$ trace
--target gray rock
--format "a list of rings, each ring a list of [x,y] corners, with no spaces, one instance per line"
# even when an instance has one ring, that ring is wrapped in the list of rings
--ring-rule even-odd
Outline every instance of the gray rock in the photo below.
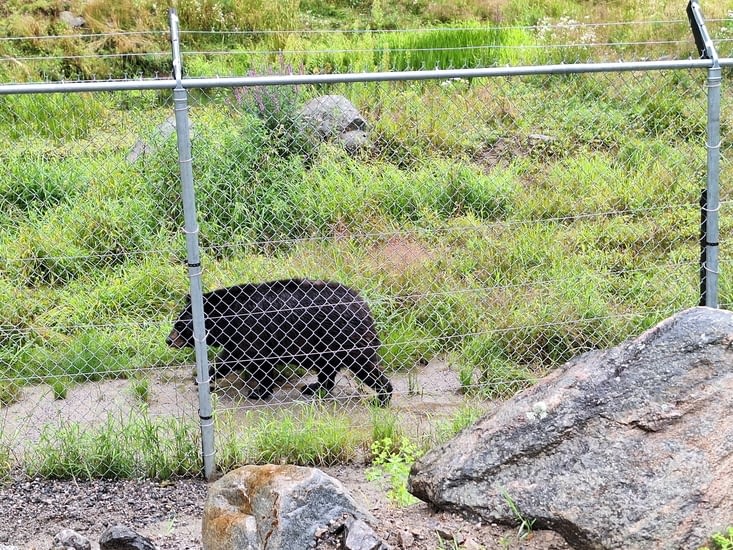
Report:
[[[373,521],[372,517],[356,503],[340,482],[317,469],[286,465],[266,465],[262,466],[244,466],[227,474],[211,485],[205,506],[202,527],[202,547],[207,550],[304,550],[313,543],[318,533],[331,522],[346,515],[350,515],[360,520]]]
[[[353,155],[369,146],[370,142],[368,133],[361,130],[354,130],[340,134],[337,139],[343,146],[348,153]]]
[[[367,523],[361,520],[352,518],[346,525],[345,534],[345,539],[343,543],[344,550],[385,550],[386,546]]]
[[[91,550],[91,543],[87,538],[70,529],[65,529],[54,535],[52,550]]]
[[[66,10],[59,13],[59,20],[73,28],[77,28],[85,26],[85,20],[83,17],[74,15],[71,11]]]
[[[638,549],[699,548],[712,532],[724,530],[733,517],[733,403],[733,312],[697,307],[682,312],[637,337],[607,351],[592,352],[576,358],[528,390],[514,398],[445,445],[428,453],[414,465],[407,484],[415,496],[441,507],[498,522],[514,524],[533,519],[535,528],[552,528],[578,549]]]
[[[173,114],[155,128],[148,142],[141,140],[137,141],[127,156],[127,161],[132,164],[142,157],[155,153],[160,148],[161,144],[167,140],[176,130],[176,120],[174,115]],[[193,123],[189,119],[189,128],[191,132],[193,127]]]
[[[310,127],[318,132],[322,139],[329,139],[344,133],[357,130],[362,131],[367,131],[367,123],[353,104],[345,97],[338,95],[327,95],[314,98],[299,109],[299,118]]]
[[[345,97],[338,95],[328,95],[315,98],[302,106],[298,113],[297,119],[303,127],[304,131],[316,141],[332,140],[341,143],[351,155],[369,145],[368,124],[353,104]]]
[[[137,533],[128,527],[120,525],[116,525],[108,528],[101,534],[99,542],[100,550],[155,550],[156,547],[151,540]]]

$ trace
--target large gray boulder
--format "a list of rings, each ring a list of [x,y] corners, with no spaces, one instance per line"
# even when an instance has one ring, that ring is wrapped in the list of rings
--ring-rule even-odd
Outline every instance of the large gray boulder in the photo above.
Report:
[[[349,153],[354,154],[369,144],[368,131],[368,124],[358,110],[346,97],[338,95],[326,95],[314,98],[302,106],[298,113],[298,119],[302,124],[306,132],[313,137],[315,141],[323,141],[332,140],[342,144]]]
[[[733,313],[707,308],[694,308],[682,312],[637,337],[607,351],[592,352],[576,358],[528,390],[514,398],[445,445],[429,453],[414,465],[408,483],[412,494],[439,507],[503,523],[516,523],[521,518],[535,520],[534,527],[555,529],[576,549],[694,549],[704,544],[712,532],[724,530],[733,520]]]
[[[288,465],[243,466],[225,475],[211,486],[205,506],[202,527],[202,541],[204,550],[304,550],[315,545],[317,536],[338,522],[346,522],[351,526],[356,519],[361,529],[369,529],[366,523],[374,521],[370,514],[358,505],[340,482],[317,469]],[[372,535],[361,533],[361,539],[369,541],[365,547],[351,546],[353,550],[375,550],[380,547],[376,541],[372,547],[372,540],[378,540],[372,531]]]

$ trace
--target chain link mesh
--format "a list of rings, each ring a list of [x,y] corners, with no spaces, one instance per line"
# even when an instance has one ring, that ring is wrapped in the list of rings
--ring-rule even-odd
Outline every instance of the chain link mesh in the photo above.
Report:
[[[217,413],[241,430],[258,423],[250,414],[293,410],[316,401],[347,415],[352,426],[367,428],[377,405],[388,405],[419,433],[434,429],[436,421],[467,405],[482,408],[511,395],[577,354],[616,344],[699,300],[699,197],[705,181],[705,71],[666,71],[455,79],[440,81],[222,88],[191,92],[190,116],[211,382]],[[75,475],[159,475],[198,472],[197,407],[176,139],[170,92],[9,95],[0,102],[0,127],[10,132],[0,165],[0,424],[4,439],[16,457],[39,446],[59,452],[64,441],[87,443],[126,456],[116,462],[103,455]],[[138,442],[168,445],[172,462],[145,461]],[[730,307],[730,261],[722,249],[722,304]],[[722,242],[731,231],[725,212],[730,200],[723,184]],[[720,181],[731,174],[725,145]],[[280,60],[280,72],[298,73],[297,69]],[[723,130],[730,126],[730,114],[723,113]]]
[[[191,111],[195,134],[194,150],[206,287],[221,289],[215,298],[240,306],[238,283],[291,280],[336,281],[358,291],[369,305],[380,340],[381,366],[393,382],[398,405],[448,392],[492,398],[507,396],[578,353],[616,344],[679,309],[697,303],[699,196],[705,165],[705,99],[702,73],[670,72],[453,80],[440,82],[246,88],[204,95]],[[275,384],[267,401],[255,389],[249,404],[276,404],[293,400],[290,389],[310,382],[303,369],[314,366],[333,396],[355,394],[348,360],[287,370],[292,353],[311,357],[314,342],[336,355],[350,335],[340,332],[332,345],[314,336],[298,314],[289,310],[279,336],[295,346],[273,370],[240,367],[215,383],[226,395],[240,397],[239,384]],[[269,344],[246,337],[237,342],[219,341],[210,331],[210,343],[226,347],[218,362],[226,364],[228,352],[244,354],[252,363]],[[257,291],[258,309],[279,317],[292,295],[274,293],[268,284]],[[308,305],[324,299],[309,282],[285,282],[309,289]],[[227,312],[247,326],[250,305],[241,312]],[[335,390],[324,371],[341,370]],[[335,324],[346,326],[352,321],[341,316]],[[372,395],[375,385],[356,394]]]

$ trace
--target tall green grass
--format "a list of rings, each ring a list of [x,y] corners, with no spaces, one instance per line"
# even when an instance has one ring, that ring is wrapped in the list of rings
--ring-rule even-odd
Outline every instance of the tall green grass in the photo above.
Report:
[[[424,31],[388,34],[378,43],[374,58],[374,65],[378,67],[388,67],[395,70],[467,68],[484,67],[515,62],[521,56],[512,48],[533,43],[532,37],[522,29],[503,28],[474,24],[458,30],[437,28]]]
[[[109,415],[98,427],[88,427],[74,422],[44,427],[39,441],[27,450],[23,466],[28,475],[60,479],[121,479],[143,477],[158,479],[168,479],[175,476],[198,474],[201,468],[199,436],[195,424],[182,420],[167,418],[157,419],[149,416],[144,407],[138,412],[123,420]]]

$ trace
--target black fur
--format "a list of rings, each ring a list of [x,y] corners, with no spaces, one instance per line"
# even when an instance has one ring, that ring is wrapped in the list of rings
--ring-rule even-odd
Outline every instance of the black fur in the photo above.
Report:
[[[232,371],[246,371],[260,383],[250,396],[265,399],[271,397],[275,384],[278,366],[288,364],[318,371],[318,382],[305,387],[302,393],[311,394],[321,389],[332,390],[337,370],[344,368],[351,370],[357,378],[375,390],[382,405],[389,404],[393,387],[381,367],[378,352],[380,343],[368,305],[357,292],[339,283],[298,279],[289,279],[258,284],[247,284],[218,289],[204,294],[204,313],[208,345],[222,348],[210,373],[213,380]],[[167,339],[168,345],[175,347],[194,347],[190,298]]]

